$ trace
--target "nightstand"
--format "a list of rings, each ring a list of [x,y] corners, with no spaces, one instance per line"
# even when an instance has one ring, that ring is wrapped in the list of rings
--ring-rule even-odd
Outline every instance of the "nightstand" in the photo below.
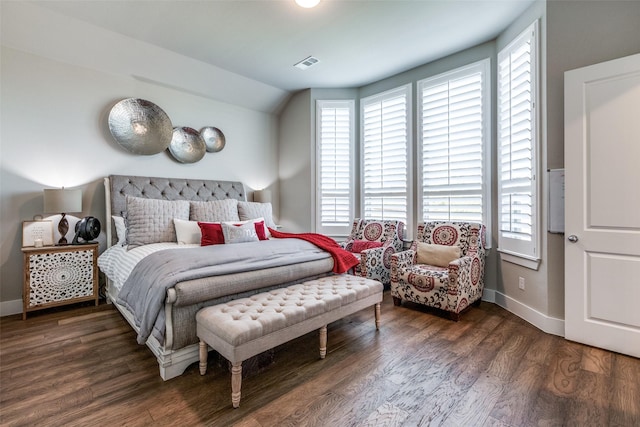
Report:
[[[98,254],[98,243],[60,246],[32,247],[22,247],[24,258],[23,303],[23,321],[28,312],[42,309],[85,301],[95,300],[95,306],[99,303],[97,258]]]

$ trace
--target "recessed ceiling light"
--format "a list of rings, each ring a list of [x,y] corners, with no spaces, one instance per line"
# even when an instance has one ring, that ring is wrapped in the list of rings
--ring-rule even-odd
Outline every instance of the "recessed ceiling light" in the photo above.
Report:
[[[296,3],[300,6],[306,8],[312,8],[318,5],[320,1],[321,0],[295,0]]]
[[[294,67],[304,70],[318,63],[319,59],[315,57],[311,56],[310,56],[295,64],[294,63]]]

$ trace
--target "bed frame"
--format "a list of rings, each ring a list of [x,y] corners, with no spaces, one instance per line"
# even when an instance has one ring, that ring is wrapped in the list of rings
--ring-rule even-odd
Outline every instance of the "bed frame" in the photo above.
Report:
[[[111,215],[120,215],[126,208],[126,195],[145,198],[171,200],[207,201],[233,198],[242,201],[246,201],[246,194],[244,186],[241,182],[171,178],[113,175],[104,178],[107,230],[107,248],[116,242],[115,231]],[[165,306],[166,324],[165,343],[161,344],[155,337],[151,336],[146,343],[158,360],[161,377],[165,380],[181,375],[190,364],[198,360],[198,345],[196,344],[172,351],[173,328],[171,312],[171,305],[176,299],[175,289],[169,289]],[[112,302],[137,333],[139,329],[135,324],[133,316],[128,310],[116,302],[117,291],[110,280],[107,280],[107,301]]]
[[[146,343],[158,360],[161,377],[165,380],[181,375],[188,366],[200,359],[197,338],[192,344],[189,338],[189,319],[193,318],[193,333],[195,338],[195,315],[202,307],[216,304],[297,283],[302,279],[306,280],[321,277],[331,273],[334,262],[330,258],[300,264],[298,269],[292,269],[292,265],[215,277],[226,284],[235,282],[238,286],[238,293],[204,301],[194,301],[184,287],[168,289],[165,304],[166,331],[163,345],[151,334]],[[115,244],[117,240],[111,215],[120,215],[126,208],[125,195],[154,199],[202,201],[220,200],[231,198],[246,202],[245,187],[241,182],[188,179],[112,175],[104,179],[106,203],[106,219],[107,247]],[[118,289],[107,278],[107,301],[111,301],[136,332],[140,332],[132,314],[123,306],[116,302]],[[259,282],[259,289],[243,285]],[[189,288],[191,281],[180,284]]]

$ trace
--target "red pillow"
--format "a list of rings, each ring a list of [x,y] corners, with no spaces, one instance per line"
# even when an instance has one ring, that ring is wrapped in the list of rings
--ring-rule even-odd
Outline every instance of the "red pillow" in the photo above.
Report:
[[[266,235],[264,221],[260,221],[254,223],[255,228],[257,236],[258,236],[259,240],[268,240],[267,236]]]
[[[351,252],[356,253],[361,253],[362,251],[367,249],[378,248],[382,246],[382,242],[362,240],[354,240],[352,244],[352,247]]]
[[[224,235],[222,231],[222,227],[220,223],[216,223],[198,222],[199,228],[200,226],[202,236],[201,241],[201,246],[204,246],[220,244],[224,244]]]

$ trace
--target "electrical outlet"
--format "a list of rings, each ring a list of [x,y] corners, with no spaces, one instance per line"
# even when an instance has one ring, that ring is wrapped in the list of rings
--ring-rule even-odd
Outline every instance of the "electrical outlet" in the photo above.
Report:
[[[525,279],[523,277],[519,277],[519,283],[518,285],[520,290],[525,290]]]

